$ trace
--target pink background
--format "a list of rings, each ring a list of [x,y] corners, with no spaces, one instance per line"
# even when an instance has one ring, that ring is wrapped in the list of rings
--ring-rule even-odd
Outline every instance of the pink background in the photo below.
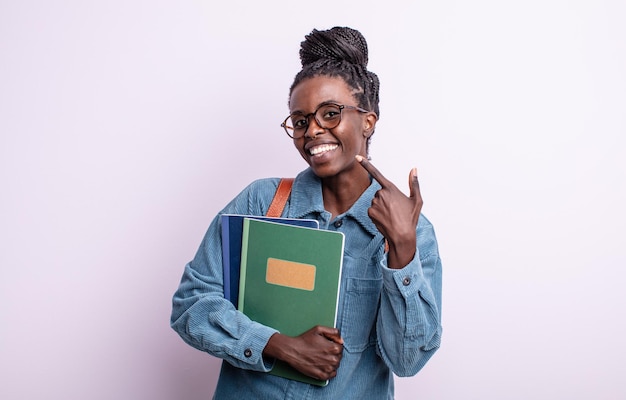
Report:
[[[626,126],[626,9],[623,1],[440,1],[396,2],[365,1],[298,3],[283,1],[258,2],[160,1],[32,1],[0,1],[0,366],[2,399],[210,399],[220,361],[185,345],[169,327],[170,301],[185,264],[194,254],[212,217],[253,178],[294,175],[306,166],[278,125],[287,113],[287,90],[299,67],[298,44],[311,29],[345,25],[361,30],[370,43],[370,68],[381,77],[381,119],[372,144],[373,162],[405,191],[410,168],[418,167],[425,213],[435,224],[444,264],[443,347],[417,377],[397,379],[397,399],[615,399],[626,398],[624,324],[626,164],[624,157]]]

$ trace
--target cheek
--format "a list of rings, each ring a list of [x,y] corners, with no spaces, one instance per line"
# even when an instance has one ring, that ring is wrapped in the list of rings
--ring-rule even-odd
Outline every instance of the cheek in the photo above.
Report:
[[[349,147],[355,149],[360,149],[365,148],[367,139],[362,132],[354,131],[349,132],[343,132],[343,140],[344,146]]]
[[[293,142],[294,146],[302,157],[305,159],[306,159],[306,153],[304,149],[304,145],[303,143],[299,143],[299,141],[295,140]]]

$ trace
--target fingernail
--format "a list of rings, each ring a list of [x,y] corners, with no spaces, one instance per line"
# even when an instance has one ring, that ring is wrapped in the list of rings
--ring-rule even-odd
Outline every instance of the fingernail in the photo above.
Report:
[[[356,155],[355,158],[356,158],[358,162],[362,162],[363,158],[361,155]]]

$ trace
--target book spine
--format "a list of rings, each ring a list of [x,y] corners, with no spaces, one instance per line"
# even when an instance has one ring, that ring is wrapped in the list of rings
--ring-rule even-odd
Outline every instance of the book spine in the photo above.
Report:
[[[249,223],[249,219],[244,218],[243,222],[242,241],[242,245],[240,273],[240,281],[238,301],[238,310],[244,312],[244,300],[246,277],[247,252],[248,242]]]
[[[229,220],[227,216],[222,216],[221,220],[222,226],[222,249],[223,281],[223,285],[224,297],[229,300],[231,300],[231,293],[230,288],[231,284],[230,279],[230,265],[229,242]]]

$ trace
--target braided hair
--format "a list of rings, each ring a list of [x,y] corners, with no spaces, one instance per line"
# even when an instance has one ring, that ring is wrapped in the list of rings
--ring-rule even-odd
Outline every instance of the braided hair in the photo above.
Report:
[[[305,40],[301,42],[300,55],[302,69],[295,77],[289,93],[291,95],[295,87],[302,81],[308,78],[319,76],[341,77],[352,90],[359,107],[373,111],[379,118],[379,80],[376,74],[367,70],[368,56],[368,49],[366,40],[359,31],[346,27],[334,27],[328,30],[319,31],[315,29],[309,34],[305,36]],[[370,141],[371,135],[368,139],[368,146]]]

